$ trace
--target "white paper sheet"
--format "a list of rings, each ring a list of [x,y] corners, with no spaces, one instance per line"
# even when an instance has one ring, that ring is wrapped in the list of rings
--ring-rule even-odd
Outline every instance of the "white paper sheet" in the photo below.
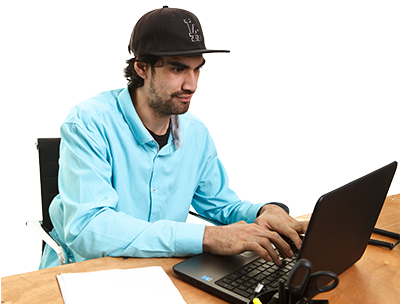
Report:
[[[67,273],[59,275],[57,277],[65,304],[112,303],[186,303],[177,289],[163,269],[158,266],[141,268],[109,270],[84,273]]]

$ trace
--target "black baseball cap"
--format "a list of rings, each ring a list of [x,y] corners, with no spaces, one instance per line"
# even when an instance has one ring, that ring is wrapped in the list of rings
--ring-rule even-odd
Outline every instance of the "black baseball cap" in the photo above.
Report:
[[[210,50],[205,47],[203,32],[199,20],[195,15],[188,11],[164,6],[163,8],[154,10],[147,13],[139,19],[132,32],[128,50],[137,57],[145,55],[153,55],[161,57],[176,56],[181,56],[196,55],[206,53],[212,53],[221,52],[228,53],[228,50]]]

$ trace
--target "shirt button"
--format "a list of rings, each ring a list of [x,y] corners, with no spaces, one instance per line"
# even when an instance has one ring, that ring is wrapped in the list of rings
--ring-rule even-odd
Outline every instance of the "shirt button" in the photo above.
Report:
[[[157,190],[155,189],[157,188],[154,188],[152,190],[154,194]]]

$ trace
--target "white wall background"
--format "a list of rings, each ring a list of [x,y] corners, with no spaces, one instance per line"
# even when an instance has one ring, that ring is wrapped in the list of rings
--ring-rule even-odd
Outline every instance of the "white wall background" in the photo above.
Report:
[[[231,186],[241,198],[257,202],[280,201],[290,206],[293,216],[311,212],[319,196],[395,160],[400,160],[399,126],[400,74],[400,2],[394,1],[258,1],[122,1],[70,1],[2,1],[0,9],[1,53],[0,59],[1,87],[1,171],[3,176],[1,184],[1,277],[36,270],[40,259],[41,241],[25,225],[26,220],[41,219],[38,162],[35,141],[37,137],[58,137],[61,123],[73,105],[105,90],[124,87],[126,83],[122,71],[128,58],[127,46],[133,26],[144,13],[164,5],[183,8],[194,12],[202,23],[207,48],[231,49],[231,54],[206,54],[207,65],[202,69],[198,90],[192,102],[191,111],[205,122],[209,128],[230,177]],[[398,173],[388,194],[400,193],[400,173]]]

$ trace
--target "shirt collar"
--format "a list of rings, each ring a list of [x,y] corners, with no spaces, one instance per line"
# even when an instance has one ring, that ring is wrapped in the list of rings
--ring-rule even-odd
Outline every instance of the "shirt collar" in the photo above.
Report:
[[[143,145],[153,140],[152,136],[150,134],[145,127],[139,117],[136,111],[130,96],[128,88],[124,88],[120,93],[118,97],[118,102],[120,106],[121,111],[131,130],[131,131],[138,143],[138,144]],[[182,139],[180,122],[178,114],[171,117],[171,131],[174,142],[175,150],[178,150],[182,145]]]
[[[171,118],[171,131],[174,141],[175,149],[178,150],[182,145],[182,139],[180,122],[179,117],[178,115],[173,115]]]

